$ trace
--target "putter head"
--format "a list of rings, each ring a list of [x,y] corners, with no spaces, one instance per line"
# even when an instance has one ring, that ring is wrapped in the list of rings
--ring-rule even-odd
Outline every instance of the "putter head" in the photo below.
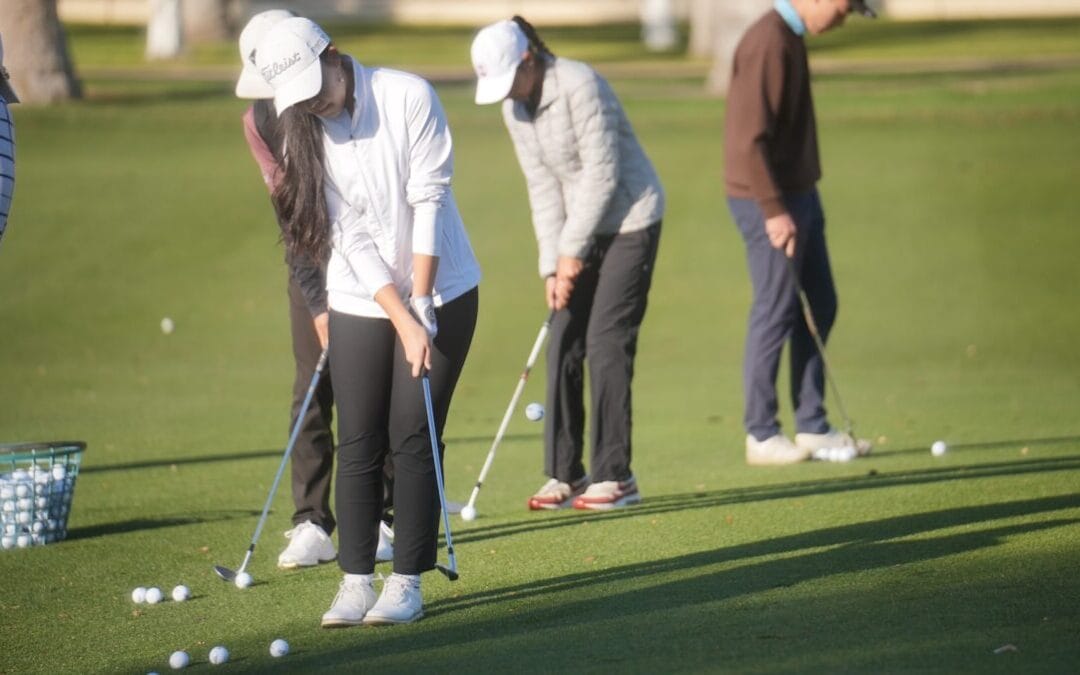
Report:
[[[436,569],[445,575],[450,581],[454,581],[458,580],[459,576],[456,570],[451,569],[441,564],[436,564]]]
[[[237,572],[220,565],[215,565],[213,569],[216,574],[223,580],[229,582],[233,581],[237,577]]]

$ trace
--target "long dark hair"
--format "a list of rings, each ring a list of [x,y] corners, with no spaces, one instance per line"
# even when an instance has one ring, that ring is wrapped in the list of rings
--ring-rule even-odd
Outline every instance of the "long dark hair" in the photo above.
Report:
[[[282,141],[280,164],[282,175],[271,197],[282,225],[283,240],[290,254],[304,256],[315,262],[326,261],[329,253],[329,217],[324,190],[325,170],[323,160],[323,130],[319,118],[294,104],[279,116]]]
[[[529,50],[534,56],[541,57],[554,58],[554,55],[546,45],[539,37],[535,29],[529,22],[519,15],[512,16],[512,19],[519,27],[526,37],[529,43]]]

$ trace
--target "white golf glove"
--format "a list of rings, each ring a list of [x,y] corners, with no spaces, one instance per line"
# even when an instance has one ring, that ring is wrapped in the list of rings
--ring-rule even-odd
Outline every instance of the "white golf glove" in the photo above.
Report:
[[[418,319],[433,340],[436,337],[438,330],[433,299],[429,294],[424,296],[414,297],[410,299],[411,306]]]

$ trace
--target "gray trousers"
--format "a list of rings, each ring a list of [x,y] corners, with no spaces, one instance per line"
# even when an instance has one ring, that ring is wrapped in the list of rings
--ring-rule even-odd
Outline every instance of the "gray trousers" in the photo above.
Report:
[[[754,200],[728,198],[728,205],[745,242],[753,295],[745,347],[743,374],[745,403],[744,420],[746,431],[760,441],[780,433],[776,381],[784,343],[790,343],[791,397],[797,433],[823,433],[829,429],[824,402],[824,364],[802,315],[795,284],[782,251],[772,247],[766,233],[764,215]],[[784,196],[784,202],[797,227],[797,240],[794,266],[800,282],[808,297],[823,342],[827,340],[837,312],[837,300],[825,238],[825,221],[817,189],[804,193]]]
[[[662,224],[658,222],[641,231],[598,238],[587,257],[584,268],[576,282],[568,307],[556,313],[551,325],[547,355],[547,414],[545,420],[545,474],[561,481],[574,482],[586,474],[583,463],[584,401],[584,361],[588,362],[591,403],[591,481],[622,481],[630,478],[632,413],[631,388],[639,329],[645,313]]]

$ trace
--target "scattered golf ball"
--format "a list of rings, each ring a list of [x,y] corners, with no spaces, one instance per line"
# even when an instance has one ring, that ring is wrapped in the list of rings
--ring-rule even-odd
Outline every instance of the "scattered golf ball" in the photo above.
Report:
[[[173,333],[175,325],[172,319],[168,317],[164,317],[161,321],[160,327],[163,333],[167,335]]]
[[[251,575],[245,572],[242,572],[236,575],[234,582],[237,587],[242,589],[250,587],[253,583],[253,579]]]
[[[139,586],[134,589],[131,594],[131,598],[134,603],[139,604],[146,602],[147,588]]]
[[[271,644],[269,649],[271,656],[275,657],[275,658],[284,656],[288,654],[290,648],[288,643],[283,639],[278,638],[274,640]]]
[[[472,521],[476,519],[477,513],[475,507],[469,505],[465,505],[462,509],[460,513],[463,520],[468,521]]]
[[[158,604],[163,598],[163,593],[159,588],[155,587],[146,588],[145,597],[145,602],[149,604]]]
[[[527,405],[525,409],[525,415],[529,421],[539,421],[544,417],[545,411],[543,405],[537,402],[532,402]]]
[[[171,653],[169,660],[170,667],[174,669],[182,669],[188,666],[190,662],[190,657],[185,651],[179,650]]]
[[[174,587],[171,593],[172,599],[176,602],[181,602],[185,601],[191,597],[191,590],[186,586],[181,584]]]
[[[941,440],[936,440],[931,446],[931,454],[934,456],[941,456],[945,454],[947,450],[947,446],[945,442]]]
[[[220,665],[226,663],[229,659],[229,651],[223,646],[216,646],[209,651],[209,662],[214,665]]]

